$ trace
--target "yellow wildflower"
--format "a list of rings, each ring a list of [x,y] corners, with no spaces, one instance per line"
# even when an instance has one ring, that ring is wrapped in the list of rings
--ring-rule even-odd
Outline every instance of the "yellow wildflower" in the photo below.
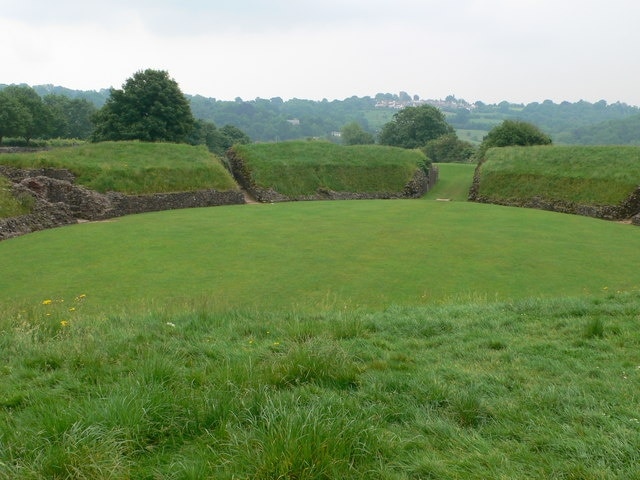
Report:
[[[62,320],[60,323],[61,326],[63,327],[67,327],[69,323],[67,320]]]
[[[47,300],[42,301],[42,305],[49,305],[53,302],[52,301],[51,299],[45,299]]]

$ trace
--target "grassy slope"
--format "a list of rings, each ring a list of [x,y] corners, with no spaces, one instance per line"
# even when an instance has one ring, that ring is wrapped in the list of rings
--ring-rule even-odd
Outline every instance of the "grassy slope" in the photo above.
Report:
[[[379,308],[391,304],[415,305],[474,297],[492,299],[588,294],[604,290],[628,290],[640,286],[640,272],[632,261],[640,247],[640,238],[635,227],[586,218],[539,211],[462,202],[402,201],[313,202],[225,207],[162,212],[122,218],[112,222],[77,225],[33,234],[0,243],[0,304],[38,302],[46,298],[69,298],[82,293],[90,295],[99,308],[117,308],[125,303],[154,302],[162,306],[205,297],[222,309],[242,306],[264,310],[297,308],[311,310],[351,307]]]
[[[327,142],[296,141],[279,143],[242,145],[234,147],[237,153],[244,159],[252,173],[254,181],[263,188],[271,188],[283,194],[292,196],[316,194],[319,188],[326,188],[336,191],[369,192],[401,192],[421,163],[425,163],[426,159],[421,152],[389,147],[370,145],[344,147]]]
[[[596,205],[617,205],[629,196],[640,183],[640,147],[590,146],[554,146],[552,147],[513,147],[492,149],[487,152],[486,161],[482,166],[479,192],[482,196],[495,199],[528,199],[535,196],[540,196],[544,198]]]
[[[94,144],[86,144],[76,147],[54,149],[37,153],[3,154],[0,160],[4,164],[22,167],[44,167],[67,168],[77,175],[77,183],[100,192],[115,191],[132,194],[189,191],[201,189],[215,189],[224,191],[236,188],[235,182],[219,160],[203,146],[197,147],[181,144],[126,142],[105,142]]]

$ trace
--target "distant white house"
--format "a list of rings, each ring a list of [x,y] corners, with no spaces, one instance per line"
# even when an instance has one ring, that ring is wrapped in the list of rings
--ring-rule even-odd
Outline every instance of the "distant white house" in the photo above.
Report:
[[[296,118],[292,119],[290,119],[286,121],[292,125],[297,126],[301,125],[300,124],[300,120]]]

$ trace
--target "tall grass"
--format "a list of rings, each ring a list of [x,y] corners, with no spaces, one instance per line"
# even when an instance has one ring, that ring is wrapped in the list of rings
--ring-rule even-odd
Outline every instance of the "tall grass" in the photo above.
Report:
[[[223,191],[237,188],[232,177],[219,160],[203,146],[196,147],[180,144],[131,142],[105,142],[93,144],[83,144],[75,147],[59,148],[32,153],[4,154],[0,159],[5,164],[20,167],[36,168],[40,167],[67,168],[75,174],[77,183],[100,192],[115,191],[131,194],[189,191],[201,189],[215,189]]]
[[[296,141],[267,144],[238,145],[233,147],[236,155],[242,158],[247,165],[256,184],[264,188],[272,188],[278,192],[288,196],[314,195],[321,189],[354,192],[402,192],[405,186],[412,178],[418,168],[424,168],[427,159],[419,150],[412,151],[398,148],[369,145],[351,146],[347,147],[320,141]]]
[[[537,146],[535,147],[508,147],[492,149],[487,152],[486,159],[480,170],[480,195],[490,198],[515,199],[527,199],[537,196],[553,200],[561,200],[594,205],[617,205],[626,199],[640,184],[640,148],[627,146]]]
[[[640,336],[637,325],[640,297],[635,293],[599,295],[580,299],[531,299],[506,303],[391,308],[376,312],[337,311],[318,314],[251,312],[239,309],[216,315],[203,303],[171,314],[168,310],[119,314],[89,296],[35,304],[18,312],[3,309],[0,319],[0,478],[42,479],[213,478],[299,479],[534,478],[635,478],[637,474],[640,428],[637,392],[640,385]],[[597,319],[603,319],[604,330],[595,336],[584,334]]]

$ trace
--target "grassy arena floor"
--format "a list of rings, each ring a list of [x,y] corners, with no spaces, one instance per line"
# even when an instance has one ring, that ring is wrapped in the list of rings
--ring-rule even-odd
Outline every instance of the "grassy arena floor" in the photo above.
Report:
[[[36,233],[0,243],[0,303],[5,304],[33,304],[45,299],[70,298],[86,293],[99,308],[151,303],[162,307],[206,298],[208,302],[221,308],[290,309],[383,308],[391,304],[412,305],[468,299],[503,300],[536,296],[571,296],[610,291],[628,291],[640,287],[640,272],[633,261],[640,247],[640,234],[633,226],[540,211],[460,202],[405,201],[302,202],[271,205],[250,205],[162,212],[121,218],[111,222],[84,224]]]

